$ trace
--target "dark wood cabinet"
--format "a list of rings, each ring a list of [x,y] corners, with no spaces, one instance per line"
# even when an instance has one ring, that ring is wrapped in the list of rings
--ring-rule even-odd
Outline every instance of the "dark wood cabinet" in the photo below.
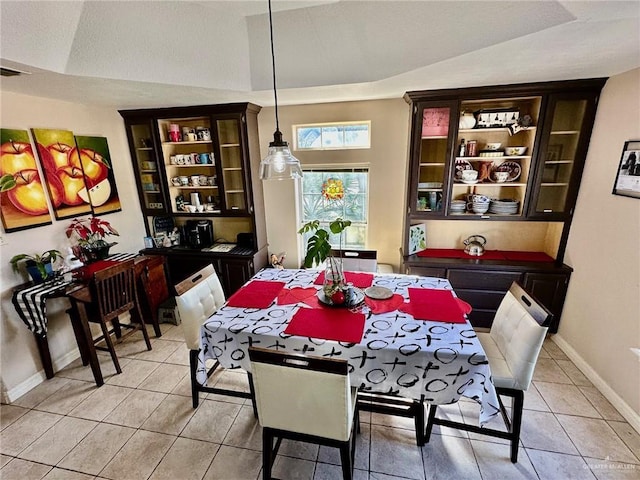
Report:
[[[167,232],[157,231],[158,225],[176,227],[177,232],[191,220],[209,220],[212,225],[214,241],[227,244],[238,243],[237,248],[220,254],[189,247],[189,238],[171,236],[171,247],[147,249],[147,253],[166,256],[169,280],[174,285],[210,262],[214,264],[227,295],[232,294],[259,269],[267,265],[266,229],[262,183],[259,179],[260,149],[258,134],[257,115],[262,107],[249,103],[229,104],[119,111],[125,123],[145,227],[149,237],[156,238]]]
[[[406,92],[405,99],[412,109],[403,251],[405,270],[418,274],[448,278],[458,295],[473,305],[472,324],[490,327],[497,305],[513,280],[519,280],[554,313],[555,318],[550,331],[557,331],[571,270],[563,261],[600,92],[607,79],[578,80],[426,91]],[[411,241],[411,226],[424,223],[428,248],[461,249],[464,237],[474,234],[492,235],[487,250],[542,252],[555,259],[553,263],[493,261],[473,256],[458,260],[420,257]],[[473,204],[471,194],[489,198],[487,211]],[[477,179],[464,178],[463,171],[477,171]]]

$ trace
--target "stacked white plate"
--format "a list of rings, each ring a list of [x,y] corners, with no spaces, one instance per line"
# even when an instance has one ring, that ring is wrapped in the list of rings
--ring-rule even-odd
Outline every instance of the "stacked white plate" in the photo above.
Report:
[[[509,215],[518,213],[519,202],[515,200],[509,199],[493,199],[490,204],[490,208],[489,209],[490,213],[502,215]]]
[[[451,204],[450,205],[450,213],[453,214],[461,214],[465,212],[466,206],[466,202],[463,200],[452,200]]]

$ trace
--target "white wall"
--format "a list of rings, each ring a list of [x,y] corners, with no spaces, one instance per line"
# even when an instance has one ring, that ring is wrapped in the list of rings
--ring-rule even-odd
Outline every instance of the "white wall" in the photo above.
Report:
[[[602,92],[567,248],[565,262],[574,267],[558,335],[561,345],[568,346],[597,376],[638,415],[640,414],[640,358],[629,349],[640,348],[640,200],[611,194],[623,146],[626,140],[640,140],[640,68],[609,79]]]
[[[123,211],[102,216],[122,234],[113,240],[119,243],[111,250],[115,252],[137,251],[143,247],[144,229],[123,122],[117,111],[10,93],[2,92],[0,102],[0,125],[4,128],[24,129],[37,128],[53,128],[70,130],[79,135],[102,136],[107,138]],[[38,253],[48,249],[56,248],[64,252],[69,244],[64,231],[71,219],[58,221],[54,219],[53,224],[13,233],[3,233],[5,244],[0,247],[0,277],[2,281],[0,291],[0,376],[3,400],[12,400],[40,382],[44,376],[40,359],[33,336],[19,318],[11,302],[11,288],[27,280],[13,272],[8,262],[13,255],[21,253]],[[77,347],[69,319],[65,312],[69,306],[67,300],[59,299],[48,301],[47,307],[50,320],[49,343],[54,369],[67,363],[77,356]]]

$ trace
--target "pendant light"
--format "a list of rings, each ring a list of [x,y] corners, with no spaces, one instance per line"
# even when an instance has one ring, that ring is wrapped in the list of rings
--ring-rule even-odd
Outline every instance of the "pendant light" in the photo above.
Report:
[[[270,142],[267,156],[262,159],[260,167],[260,177],[262,180],[271,179],[294,179],[302,177],[302,172],[299,160],[292,155],[287,142],[283,140],[282,135],[279,129],[278,109],[276,83],[275,56],[274,49],[271,0],[268,0],[271,53],[272,59],[273,83],[275,106],[276,129],[274,133],[274,140]]]

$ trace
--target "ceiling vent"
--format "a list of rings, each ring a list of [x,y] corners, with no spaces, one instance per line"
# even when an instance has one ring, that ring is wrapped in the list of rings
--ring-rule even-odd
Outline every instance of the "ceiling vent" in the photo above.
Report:
[[[0,67],[0,76],[7,77],[19,76],[23,74],[28,74],[28,72],[25,72],[8,68],[6,67]]]

